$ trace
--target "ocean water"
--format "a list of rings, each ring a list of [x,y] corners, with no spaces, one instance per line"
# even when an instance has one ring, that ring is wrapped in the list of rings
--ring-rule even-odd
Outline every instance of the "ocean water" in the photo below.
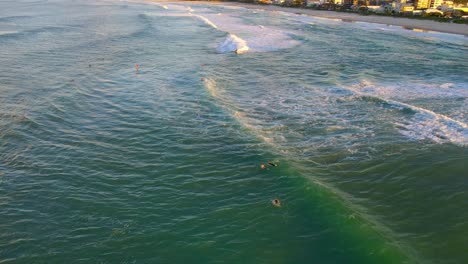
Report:
[[[0,263],[445,263],[468,263],[468,181],[466,168],[468,137],[468,46],[467,37],[433,32],[418,32],[390,26],[348,22],[214,4],[73,0],[0,1]],[[281,200],[281,208],[271,205],[274,198]]]

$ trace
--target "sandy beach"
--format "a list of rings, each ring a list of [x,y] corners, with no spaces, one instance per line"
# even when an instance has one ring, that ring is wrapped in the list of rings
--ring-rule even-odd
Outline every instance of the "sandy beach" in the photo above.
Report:
[[[443,23],[441,22],[427,20],[411,19],[399,17],[373,16],[375,15],[364,16],[354,13],[349,13],[330,11],[322,11],[300,8],[289,8],[271,5],[259,5],[234,2],[216,2],[194,1],[177,1],[155,0],[131,0],[135,2],[186,2],[192,4],[200,4],[221,5],[238,6],[253,9],[262,9],[262,10],[286,12],[333,19],[340,19],[346,22],[364,22],[388,25],[391,26],[400,26],[410,30],[433,31],[446,33],[457,34],[468,36],[468,25],[464,24]]]

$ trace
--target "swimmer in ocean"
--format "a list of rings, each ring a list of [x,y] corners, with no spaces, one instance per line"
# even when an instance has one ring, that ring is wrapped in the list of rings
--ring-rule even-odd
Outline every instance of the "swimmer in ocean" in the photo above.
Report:
[[[277,207],[281,207],[281,203],[280,203],[279,199],[275,198],[276,199],[272,200],[272,204]]]

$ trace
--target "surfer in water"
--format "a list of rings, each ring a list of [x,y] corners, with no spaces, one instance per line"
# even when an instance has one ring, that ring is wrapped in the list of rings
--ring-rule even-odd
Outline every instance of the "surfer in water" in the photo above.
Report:
[[[272,200],[272,204],[277,207],[281,207],[281,203],[280,203],[279,199],[275,198],[276,199]]]
[[[277,165],[279,164],[275,163],[268,161],[267,164],[271,166],[275,166],[273,167],[279,166]]]
[[[279,164],[278,163],[274,163],[274,162],[269,161],[264,164],[261,164],[260,167],[262,169],[270,170],[267,168],[267,165],[274,167],[279,166]]]

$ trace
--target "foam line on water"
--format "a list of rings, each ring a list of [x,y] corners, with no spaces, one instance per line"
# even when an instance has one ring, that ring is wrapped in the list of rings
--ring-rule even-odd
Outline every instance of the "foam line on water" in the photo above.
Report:
[[[222,32],[226,33],[226,38],[217,47],[223,46],[223,43],[230,42],[229,46],[235,46],[235,48],[218,48],[218,52],[234,52],[243,53],[247,51],[252,52],[265,52],[274,51],[282,49],[287,49],[301,44],[301,42],[292,38],[295,32],[276,27],[253,24],[246,24],[244,17],[242,12],[233,14],[215,13],[215,10],[206,8],[202,9],[198,8],[194,9],[186,6],[178,6],[176,9],[169,5],[169,9],[174,12],[170,14],[167,13],[159,15],[182,16],[193,16],[213,28]]]
[[[408,28],[400,26],[387,25],[365,22],[355,22],[353,26],[368,30],[375,30],[387,32],[414,37],[420,39],[424,39],[428,40],[432,39],[436,39],[439,41],[461,45],[465,45],[466,41],[466,37],[463,35],[447,33],[440,32],[420,29],[416,28]]]
[[[394,124],[400,128],[400,133],[411,138],[419,140],[429,139],[437,143],[451,143],[462,146],[468,145],[468,125],[465,123],[442,114],[420,107],[392,99],[386,98],[389,96],[383,96],[378,93],[373,93],[374,89],[365,89],[373,86],[370,82],[365,80],[359,84],[348,87],[346,88],[360,97],[368,97],[377,99],[397,108],[404,109],[409,109],[415,113],[410,121],[399,121]]]
[[[241,18],[223,14],[211,14],[205,13],[203,17],[216,25],[219,30],[235,36],[244,40],[249,49],[250,52],[265,52],[291,48],[301,44],[301,42],[293,39],[291,36],[295,32],[283,30],[279,28],[262,25],[252,24],[254,25],[245,24]]]
[[[201,21],[212,28],[227,34],[225,38],[217,47],[217,52],[221,53],[225,53],[234,52],[237,54],[241,54],[246,52],[250,49],[247,44],[245,40],[236,35],[218,28],[218,26],[205,16],[197,14],[192,13],[193,9],[189,8],[189,13],[177,14],[166,14],[163,16],[187,17],[193,17]],[[152,14],[157,16],[159,14]]]
[[[241,54],[246,52],[250,49],[249,48],[246,43],[246,41],[233,34],[229,34],[224,41],[218,46],[217,51],[221,53],[234,52],[238,54]]]
[[[205,88],[212,97],[216,99],[220,99],[220,96],[218,91],[216,87],[216,82],[214,79],[210,78],[202,78],[203,83]]]
[[[235,120],[238,124],[251,134],[259,139],[264,143],[271,146],[276,150],[281,150],[281,147],[277,144],[274,136],[270,132],[263,129],[262,126],[256,124],[257,121],[247,116],[246,113],[237,107],[228,99],[223,90],[213,78],[202,78],[203,84],[205,88],[213,99],[217,102],[217,105],[226,110],[229,116]]]
[[[180,9],[180,6],[178,5],[173,5],[166,3],[166,4],[154,2],[146,2],[146,4],[148,4],[160,7],[161,9],[168,10],[176,10]],[[134,2],[139,2],[136,0],[131,0]]]
[[[301,174],[309,169],[304,168],[302,164],[288,159],[288,153],[284,153],[284,148],[276,142],[275,137],[263,129],[261,124],[256,124],[260,121],[250,117],[243,111],[237,107],[231,101],[227,92],[219,85],[215,79],[211,78],[202,78],[203,84],[210,96],[215,100],[217,105],[226,111],[228,115],[240,125],[245,131],[261,140],[274,153],[283,157],[282,160],[290,160],[287,162]],[[366,213],[366,209],[355,202],[353,197],[316,177],[311,175],[304,176],[314,184],[321,187],[335,199],[340,204],[337,206],[343,207],[345,211],[349,211],[348,219],[361,219],[371,231],[379,234],[385,242],[391,241],[393,246],[407,257],[417,259],[416,255],[410,247],[398,241],[393,231],[384,225],[377,219],[371,215]],[[315,164],[319,166],[320,164]]]
[[[14,35],[20,33],[17,31],[0,31],[0,36],[7,35]]]
[[[217,50],[219,53],[223,53],[234,52],[238,54],[241,54],[246,52],[250,49],[249,48],[245,40],[235,35],[228,32],[225,32],[228,34],[223,42],[218,45]],[[211,20],[206,17],[202,15],[193,14],[193,16],[198,18],[208,25],[215,29],[219,30],[218,26],[211,21]]]
[[[207,18],[201,15],[199,15],[193,14],[193,16],[198,18],[208,25],[214,28],[214,29],[218,29],[218,27],[212,22]]]
[[[353,28],[357,28],[365,30],[379,31],[408,36],[420,39],[436,39],[440,41],[461,45],[465,45],[466,41],[466,36],[462,35],[425,30],[414,28],[407,28],[400,26],[388,25],[376,23],[356,21],[351,21],[344,19],[340,19],[324,17],[317,17],[290,13],[284,14],[284,11],[282,15],[290,19],[290,20],[305,24],[313,25],[318,24],[326,26],[334,25],[340,27],[344,26]]]
[[[220,14],[192,14],[201,20],[206,24],[213,28],[226,33],[227,35],[223,42],[218,45],[217,51],[221,53],[234,52],[240,54],[248,51],[259,52],[273,51],[279,49],[292,47],[299,44],[299,42],[294,40],[285,33],[279,30],[270,28],[260,25],[244,25],[240,19]]]
[[[428,98],[446,98],[450,99],[462,97],[468,97],[468,90],[465,88],[467,83],[453,83],[445,82],[440,84],[434,83],[419,83],[415,82],[409,83],[404,83],[397,81],[393,82],[390,84],[376,85],[367,80],[362,80],[360,83],[351,87],[355,91],[362,93],[375,95],[379,97],[390,98],[402,100]],[[411,89],[407,89],[410,85]]]

